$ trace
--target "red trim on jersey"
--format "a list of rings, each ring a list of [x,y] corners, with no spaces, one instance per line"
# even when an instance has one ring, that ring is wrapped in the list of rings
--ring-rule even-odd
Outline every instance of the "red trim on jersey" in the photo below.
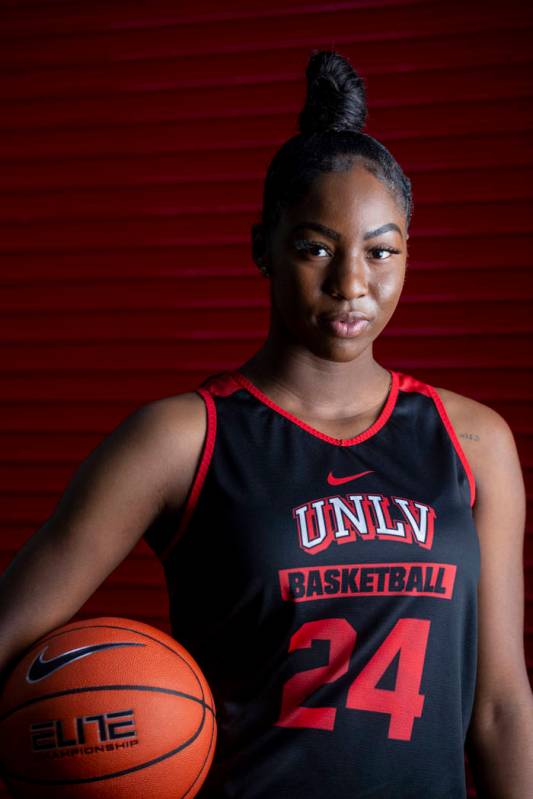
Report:
[[[440,396],[434,387],[428,384],[424,383],[409,375],[399,373],[399,388],[403,391],[421,393],[432,398],[453,444],[464,468],[467,476],[470,492],[470,506],[473,507],[476,496],[476,490],[475,479],[472,470],[457,436],[442,400]]]
[[[191,486],[176,533],[159,556],[162,561],[166,558],[183,533],[187,526],[197,503],[213,453],[216,434],[217,419],[215,402],[209,391],[205,388],[196,388],[196,393],[200,394],[205,401],[207,416],[207,426],[202,455]]]
[[[207,377],[201,384],[201,388],[207,389],[211,394],[219,396],[226,396],[230,395],[241,388],[240,384],[234,379],[232,371],[224,371]]]
[[[399,380],[399,391],[414,392],[423,394],[427,396],[431,396],[430,387],[428,384],[421,381],[410,375],[399,372],[398,374]]]
[[[380,430],[389,419],[397,400],[399,384],[399,376],[395,371],[389,370],[392,379],[391,386],[387,400],[380,414],[374,423],[365,431],[350,439],[337,439],[319,431],[278,405],[266,395],[245,376],[237,370],[233,370],[232,377],[263,403],[279,414],[285,417],[314,436],[337,446],[349,446],[363,442],[371,437]]]
[[[470,491],[470,504],[473,508],[476,496],[476,488],[474,476],[468,461],[459,441],[446,410],[443,402],[437,391],[430,385],[430,391],[437,408],[453,443],[467,475]]]

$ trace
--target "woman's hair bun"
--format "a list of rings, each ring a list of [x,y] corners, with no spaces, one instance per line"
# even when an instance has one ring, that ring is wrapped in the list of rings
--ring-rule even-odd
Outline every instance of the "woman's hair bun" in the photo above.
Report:
[[[307,95],[303,109],[298,116],[299,128],[302,134],[311,134],[316,132],[352,130],[359,133],[365,124],[367,115],[366,92],[362,79],[346,58],[333,51],[322,51],[314,50],[311,56],[306,70],[307,84]]]

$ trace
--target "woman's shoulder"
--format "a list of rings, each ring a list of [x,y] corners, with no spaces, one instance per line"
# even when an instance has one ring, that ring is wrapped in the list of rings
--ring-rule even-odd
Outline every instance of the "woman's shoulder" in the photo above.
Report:
[[[206,427],[205,403],[200,394],[194,391],[189,391],[152,400],[138,407],[129,418],[132,423],[132,427],[143,428],[156,445],[162,437],[170,443],[179,444],[192,444],[203,437]]]
[[[499,412],[487,405],[469,397],[445,388],[434,386],[435,390],[440,398],[455,433],[469,463],[478,485],[489,482],[496,478],[500,471],[512,462],[516,464],[518,457],[513,433],[507,421]]]
[[[480,449],[490,438],[497,437],[508,440],[512,433],[509,425],[504,417],[492,407],[472,398],[447,388],[430,383],[406,373],[400,372],[400,387],[408,391],[417,391],[432,397],[447,427],[451,427],[463,447],[471,449],[473,444],[479,445],[475,449]]]
[[[133,437],[138,432],[145,437],[153,454],[154,468],[158,468],[166,507],[170,510],[176,510],[181,507],[191,485],[201,456],[207,428],[207,416],[204,399],[195,390],[152,400],[139,407],[130,417]]]
[[[201,396],[198,392],[193,390],[163,397],[152,400],[139,407],[139,411],[151,417],[154,421],[159,420],[163,422],[170,422],[174,419],[195,424],[199,424],[205,415],[203,411],[205,403]]]
[[[504,436],[510,432],[510,426],[502,415],[493,408],[472,398],[442,387],[434,386],[435,390],[440,398],[448,416],[453,425],[457,435],[463,441],[481,441],[487,434]]]

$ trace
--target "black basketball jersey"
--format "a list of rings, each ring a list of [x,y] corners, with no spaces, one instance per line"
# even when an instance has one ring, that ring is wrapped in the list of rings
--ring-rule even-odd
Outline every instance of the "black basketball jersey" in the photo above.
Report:
[[[173,540],[150,542],[165,565],[173,635],[196,657],[212,688],[217,710],[218,739],[213,766],[199,795],[203,799],[461,799],[465,798],[464,744],[473,704],[477,656],[477,588],[481,560],[472,511],[475,489],[472,473],[437,392],[431,386],[393,370],[390,394],[375,424],[352,439],[335,439],[316,430],[275,404],[240,372],[233,370],[210,376],[197,390],[206,403],[208,425],[202,456]]]

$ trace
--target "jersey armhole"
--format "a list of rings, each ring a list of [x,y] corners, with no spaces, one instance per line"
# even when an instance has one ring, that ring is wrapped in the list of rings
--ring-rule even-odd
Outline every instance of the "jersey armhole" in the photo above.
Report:
[[[207,390],[200,387],[195,390],[202,398],[205,404],[207,417],[206,432],[202,452],[180,519],[176,532],[159,556],[162,561],[166,560],[173,548],[185,531],[197,504],[213,454],[216,435],[217,419],[215,402],[211,393]]]
[[[465,470],[468,479],[470,498],[470,506],[473,507],[476,499],[476,487],[474,475],[467,458],[457,436],[443,402],[439,394],[433,386],[428,385],[428,389],[453,444],[459,458]]]

